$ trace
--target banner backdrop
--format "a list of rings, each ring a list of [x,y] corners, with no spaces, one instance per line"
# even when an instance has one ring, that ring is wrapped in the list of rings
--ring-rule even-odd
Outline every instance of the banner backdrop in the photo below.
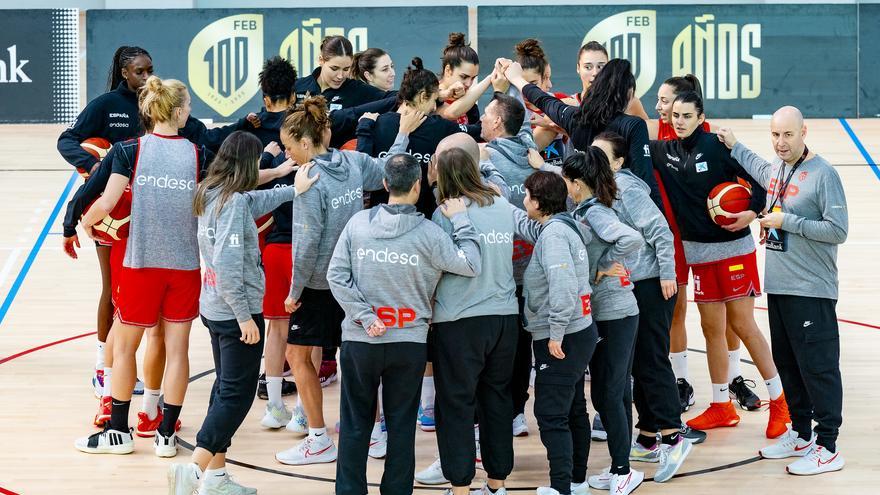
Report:
[[[467,7],[414,7],[410,8],[278,9],[112,10],[91,10],[87,12],[88,77],[88,98],[94,98],[106,90],[106,77],[114,51],[119,45],[136,45],[145,48],[152,56],[156,75],[179,79],[189,86],[193,95],[193,116],[228,121],[258,110],[263,103],[257,80],[264,59],[280,55],[292,61],[300,77],[307,75],[316,67],[320,43],[325,36],[341,34],[349,38],[357,52],[369,47],[379,47],[390,53],[397,66],[397,86],[412,57],[421,56],[427,68],[438,70],[441,51],[451,31],[467,32]]]
[[[76,9],[41,10],[3,10],[0,19],[0,122],[67,122],[74,119],[79,109],[78,13]]]
[[[860,84],[859,91],[859,117],[880,117],[880,65],[878,57],[878,48],[880,48],[880,4],[859,4],[860,13],[859,20],[859,39],[860,43],[859,58],[859,80]]]
[[[575,93],[582,87],[576,71],[578,48],[585,42],[595,40],[607,47],[611,58],[627,58],[632,62],[637,81],[637,94],[651,117],[655,117],[656,91],[664,80],[673,75],[696,74],[702,83],[707,115],[711,117],[740,118],[772,113],[778,107],[789,104],[799,106],[808,117],[855,116],[857,104],[857,11],[854,5],[826,4],[746,4],[742,5],[612,6],[587,5],[577,6],[483,7],[478,8],[479,52],[484,65],[499,56],[512,57],[514,45],[526,36],[541,40],[552,67],[553,91]],[[876,16],[871,27],[876,33],[879,28]],[[875,83],[872,90],[876,92],[880,85]]]

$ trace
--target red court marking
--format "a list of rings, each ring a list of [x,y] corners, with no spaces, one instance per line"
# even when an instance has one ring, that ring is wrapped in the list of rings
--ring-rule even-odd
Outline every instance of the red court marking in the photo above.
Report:
[[[20,495],[15,492],[10,491],[1,487],[0,488],[0,494],[9,495]]]
[[[95,332],[89,332],[53,342],[52,342],[17,353],[0,359],[0,364],[2,364],[12,360],[37,351],[74,340],[98,334]],[[0,493],[7,493],[2,491],[4,489],[0,488]]]

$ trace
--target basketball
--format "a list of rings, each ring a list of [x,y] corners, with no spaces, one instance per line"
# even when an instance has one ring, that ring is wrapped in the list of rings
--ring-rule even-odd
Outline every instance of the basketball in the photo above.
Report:
[[[117,203],[113,210],[100,221],[93,226],[93,230],[96,236],[101,240],[108,242],[118,241],[128,237],[129,233],[129,224],[131,216],[131,195],[130,188],[127,187],[125,192]],[[83,216],[86,214],[94,203],[94,201],[87,206],[83,212]]]
[[[339,149],[342,150],[356,151],[357,149],[357,138],[354,138],[344,143]]]
[[[105,139],[93,137],[87,139],[80,144],[81,147],[98,160],[102,160],[107,154],[112,146],[110,142]]]
[[[741,184],[732,182],[724,182],[714,187],[711,191],[707,200],[707,207],[710,218],[718,225],[723,226],[735,223],[735,220],[727,215],[738,213],[747,210],[751,199],[751,191]]]

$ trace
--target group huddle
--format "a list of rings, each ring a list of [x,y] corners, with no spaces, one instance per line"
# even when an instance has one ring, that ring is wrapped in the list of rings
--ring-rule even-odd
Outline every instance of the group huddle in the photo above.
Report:
[[[380,493],[412,493],[414,484],[451,484],[451,495],[468,495],[477,468],[486,472],[483,495],[502,495],[514,465],[513,437],[529,434],[524,408],[532,390],[537,427],[549,461],[549,482],[538,495],[585,494],[591,488],[627,495],[646,477],[630,462],[656,463],[655,483],[672,480],[709,429],[736,426],[740,419],[731,399],[748,411],[770,406],[765,436],[778,442],[759,451],[764,458],[799,457],[785,469],[791,474],[816,474],[844,467],[836,443],[843,404],[835,307],[837,296],[836,246],[847,238],[847,211],[841,180],[829,163],[806,148],[804,118],[795,107],[781,107],[771,121],[771,139],[778,158],[769,163],[740,144],[732,132],[706,123],[699,82],[692,75],[669,78],[658,90],[658,120],[649,119],[637,97],[631,66],[594,41],[579,48],[577,66],[584,87],[572,95],[550,92],[551,67],[537,39],[526,39],[480,80],[479,56],[456,32],[443,51],[440,77],[414,58],[396,91],[391,56],[376,47],[357,54],[342,35],[324,39],[317,69],[305,78],[279,56],[265,61],[260,81],[265,107],[230,125],[211,129],[190,116],[191,98],[183,82],[153,76],[153,61],[142,47],[119,47],[110,72],[109,92],[92,101],[59,140],[58,151],[86,177],[65,214],[65,250],[76,258],[77,224],[95,241],[104,276],[94,385],[101,400],[94,424],[104,430],[74,442],[85,453],[126,454],[135,450],[129,415],[133,391],[145,394],[135,433],[153,439],[158,457],[177,455],[179,418],[189,378],[188,344],[192,320],[200,318],[209,331],[217,377],[190,462],[168,466],[169,494],[256,494],[227,475],[224,458],[259,389],[268,400],[261,425],[306,436],[274,458],[288,466],[336,462],[336,494],[367,494],[367,457],[385,458]],[[707,348],[713,397],[705,412],[684,423],[681,416],[696,402],[687,375],[684,310],[689,271]],[[754,321],[754,298],[762,293],[750,223],[758,220],[767,252],[765,283],[769,297],[772,350]],[[322,360],[336,362],[341,378],[337,445],[330,436],[323,413]],[[416,425],[436,431],[438,460],[416,473],[414,449]],[[760,401],[738,371],[740,342],[745,345],[765,382],[769,401]],[[612,464],[587,476],[591,437],[605,437]],[[146,329],[148,339],[140,383],[135,355]],[[742,189],[741,209],[723,196],[732,188]],[[89,150],[97,137],[107,141],[106,157]],[[495,93],[481,114],[476,102],[491,87]],[[595,416],[591,427],[585,390],[587,380]],[[709,215],[707,198],[726,208]],[[293,411],[281,399],[296,391]],[[288,363],[294,383],[282,378]]]

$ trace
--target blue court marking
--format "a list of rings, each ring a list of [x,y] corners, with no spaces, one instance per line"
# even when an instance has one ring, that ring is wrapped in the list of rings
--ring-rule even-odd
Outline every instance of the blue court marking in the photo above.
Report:
[[[46,238],[75,182],[79,175],[76,171],[73,171],[62,193],[59,197],[40,234],[36,240],[29,254],[5,298],[0,309],[0,324],[1,326],[19,290],[31,267],[43,245]]]
[[[878,179],[880,181],[880,169],[861,142],[860,140],[848,123],[845,118],[839,118],[839,121],[859,151]]]

